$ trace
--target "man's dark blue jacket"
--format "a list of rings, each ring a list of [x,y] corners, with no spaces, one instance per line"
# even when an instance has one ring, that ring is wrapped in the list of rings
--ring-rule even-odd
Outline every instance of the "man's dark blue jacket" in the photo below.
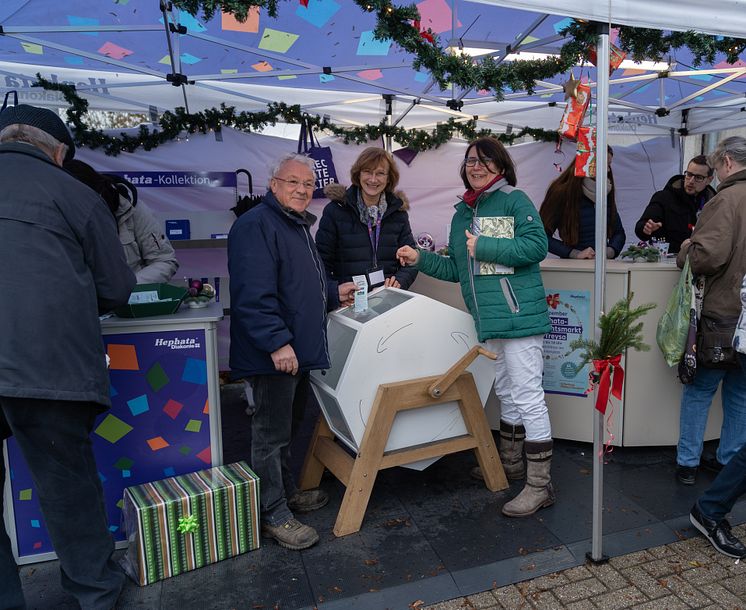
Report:
[[[272,193],[268,193],[260,204],[240,216],[233,225],[228,237],[228,265],[230,277],[231,324],[230,366],[234,378],[280,373],[275,370],[270,354],[288,343],[292,346],[298,360],[300,372],[329,368],[326,328],[328,294],[324,268],[309,230],[316,218],[309,213],[299,214],[281,206]]]

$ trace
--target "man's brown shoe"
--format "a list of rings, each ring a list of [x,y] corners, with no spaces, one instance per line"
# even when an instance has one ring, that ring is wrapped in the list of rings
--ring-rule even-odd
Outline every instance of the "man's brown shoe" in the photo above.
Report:
[[[315,529],[301,523],[292,517],[285,522],[277,526],[272,526],[267,523],[262,524],[262,535],[276,540],[280,546],[293,550],[301,550],[311,547],[319,541],[319,536]]]
[[[329,500],[328,494],[319,488],[303,491],[296,491],[291,497],[287,499],[287,507],[294,513],[307,513],[321,508],[327,504]]]

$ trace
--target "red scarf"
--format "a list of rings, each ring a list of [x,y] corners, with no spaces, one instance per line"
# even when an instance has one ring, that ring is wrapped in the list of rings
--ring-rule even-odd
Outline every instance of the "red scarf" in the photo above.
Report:
[[[469,207],[474,208],[476,205],[477,200],[482,193],[483,193],[497,182],[503,178],[502,174],[498,174],[486,185],[480,189],[477,190],[471,189],[466,190],[463,195],[463,200]]]

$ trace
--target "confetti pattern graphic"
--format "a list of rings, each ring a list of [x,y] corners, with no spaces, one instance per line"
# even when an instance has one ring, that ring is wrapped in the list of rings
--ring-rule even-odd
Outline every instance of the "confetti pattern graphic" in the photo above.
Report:
[[[116,541],[124,539],[121,523],[122,494],[125,487],[196,471],[211,466],[210,435],[205,334],[202,330],[178,331],[104,335],[105,348],[112,359],[110,379],[117,392],[112,392],[112,409],[99,417],[91,435],[99,475],[103,486],[110,530]],[[10,467],[14,517],[19,555],[29,556],[53,551],[30,472],[13,438],[8,440],[8,458]]]

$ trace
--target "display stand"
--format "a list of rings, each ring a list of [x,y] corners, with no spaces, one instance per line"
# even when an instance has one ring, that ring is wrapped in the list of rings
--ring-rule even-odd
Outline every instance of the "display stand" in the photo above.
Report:
[[[221,303],[211,303],[204,309],[190,309],[183,307],[175,314],[137,318],[110,317],[101,322],[102,340],[111,361],[109,373],[113,407],[98,416],[90,436],[108,516],[108,526],[118,546],[127,545],[121,519],[122,493],[126,487],[222,465],[222,441],[217,353],[216,328],[223,315]],[[7,477],[4,503],[6,526],[17,563],[24,564],[56,559],[31,473],[13,437],[7,441]]]
[[[420,460],[439,457],[453,453],[473,449],[483,473],[486,487],[492,491],[507,489],[508,484],[472,374],[464,371],[479,354],[495,359],[495,355],[478,346],[475,346],[443,375],[383,384],[379,386],[356,458],[334,441],[334,435],[323,416],[319,416],[301,474],[300,485],[302,489],[310,489],[319,485],[325,467],[346,487],[333,532],[337,537],[359,532],[378,472],[384,469]],[[386,451],[385,449],[396,415],[403,411],[430,407],[450,401],[457,401],[467,431],[465,435],[425,443],[411,447]]]

